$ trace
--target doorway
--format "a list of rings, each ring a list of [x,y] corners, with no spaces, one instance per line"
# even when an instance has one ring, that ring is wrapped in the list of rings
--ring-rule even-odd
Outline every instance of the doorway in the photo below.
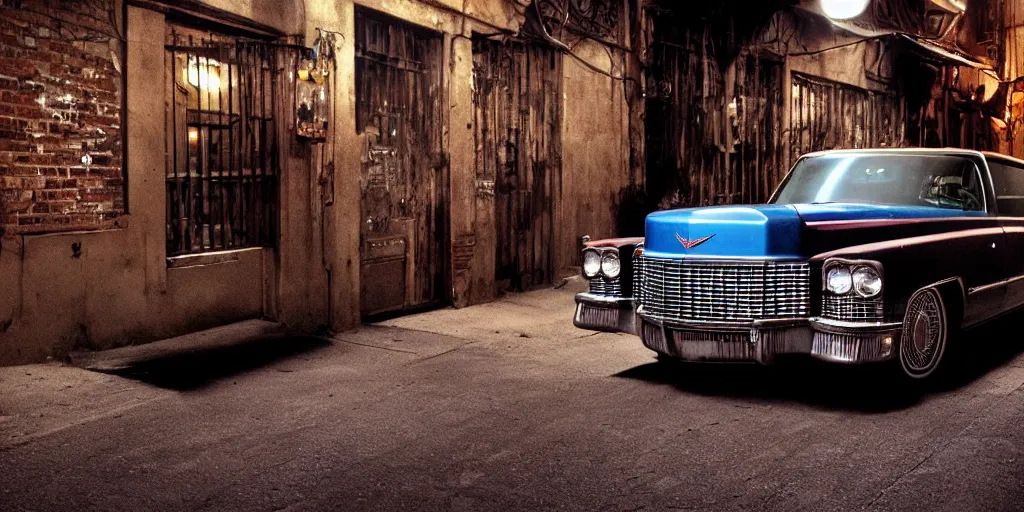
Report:
[[[477,180],[493,182],[496,235],[496,282],[499,294],[506,291],[522,291],[552,282],[554,199],[561,182],[561,88],[562,74],[560,54],[550,47],[513,41],[497,41],[477,37],[473,42],[475,101],[474,133],[478,149],[476,172]]]
[[[445,283],[447,226],[448,166],[442,151],[443,112],[441,99],[442,71],[442,40],[440,34],[411,25],[368,9],[356,7],[356,130],[364,143],[361,149],[361,312],[364,317],[398,313],[444,304],[447,299]]]

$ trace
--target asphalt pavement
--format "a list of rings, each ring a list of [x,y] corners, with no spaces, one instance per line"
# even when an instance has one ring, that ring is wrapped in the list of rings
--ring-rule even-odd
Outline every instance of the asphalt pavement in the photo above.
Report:
[[[366,327],[329,339],[276,336],[238,346],[162,358],[106,374],[57,363],[0,369],[0,510],[910,510],[1020,510],[1024,505],[1024,342],[1013,318],[968,337],[964,359],[941,386],[910,391],[873,368],[847,368],[796,361],[777,367],[660,365],[635,337],[585,332],[571,327],[573,286],[510,296],[491,305],[426,313]]]

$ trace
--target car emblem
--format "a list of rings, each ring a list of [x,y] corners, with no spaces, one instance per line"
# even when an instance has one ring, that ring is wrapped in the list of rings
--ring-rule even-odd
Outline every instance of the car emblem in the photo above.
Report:
[[[684,238],[677,233],[676,236],[677,240],[682,244],[685,249],[692,249],[707,242],[715,236],[714,234],[700,239],[690,241]]]

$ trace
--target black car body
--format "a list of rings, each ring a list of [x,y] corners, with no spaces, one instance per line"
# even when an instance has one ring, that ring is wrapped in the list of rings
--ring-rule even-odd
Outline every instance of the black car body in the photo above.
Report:
[[[782,354],[803,354],[838,363],[869,363],[898,359],[909,377],[929,377],[942,360],[950,335],[1024,306],[1024,162],[1000,155],[963,150],[883,149],[822,152],[801,157],[767,205],[714,207],[658,212],[647,217],[645,238],[594,241],[584,249],[584,276],[590,280],[590,292],[577,295],[576,326],[586,329],[635,333],[647,347],[666,357],[696,361],[743,361],[767,363]]]

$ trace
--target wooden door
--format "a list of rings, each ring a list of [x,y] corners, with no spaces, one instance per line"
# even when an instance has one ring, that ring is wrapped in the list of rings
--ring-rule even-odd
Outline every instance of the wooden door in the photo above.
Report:
[[[474,130],[478,151],[476,166],[477,180],[494,183],[494,203],[497,238],[496,257],[496,279],[500,292],[510,289],[520,291],[551,282],[553,270],[553,229],[554,215],[553,198],[561,179],[561,55],[547,46],[514,42],[500,42],[481,38],[473,41],[474,61],[475,111]]]
[[[448,184],[446,159],[442,158],[441,37],[436,33],[410,25],[367,9],[356,8],[356,43],[357,130],[363,139],[361,178],[362,299],[364,316],[430,305],[445,301],[445,268]]]

